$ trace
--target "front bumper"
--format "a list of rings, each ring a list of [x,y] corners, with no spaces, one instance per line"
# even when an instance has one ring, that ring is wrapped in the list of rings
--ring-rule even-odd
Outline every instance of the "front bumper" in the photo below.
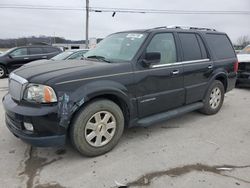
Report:
[[[51,106],[39,106],[23,104],[19,104],[13,100],[8,93],[3,99],[3,103],[5,110],[5,118],[6,124],[9,129],[13,134],[21,139],[26,142],[34,146],[40,147],[59,146],[65,144],[66,134],[66,128],[59,125],[60,120],[57,115],[57,105]],[[32,124],[34,129],[32,132],[25,129],[24,122]]]

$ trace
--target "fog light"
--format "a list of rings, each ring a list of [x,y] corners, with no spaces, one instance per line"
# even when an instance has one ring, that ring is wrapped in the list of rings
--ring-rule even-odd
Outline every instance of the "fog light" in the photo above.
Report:
[[[34,129],[32,124],[30,123],[24,122],[24,128],[29,131],[32,131],[32,133]]]

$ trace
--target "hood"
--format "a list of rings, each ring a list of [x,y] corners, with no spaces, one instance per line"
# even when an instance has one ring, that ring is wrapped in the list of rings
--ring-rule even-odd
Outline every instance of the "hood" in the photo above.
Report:
[[[34,63],[28,64],[14,71],[14,73],[24,78],[30,82],[36,83],[40,83],[42,84],[54,78],[60,78],[67,77],[67,75],[82,75],[87,72],[91,72],[88,70],[99,69],[100,69],[100,67],[111,65],[109,63],[92,61],[80,60],[67,60],[65,61],[50,61]]]
[[[238,61],[241,62],[249,62],[250,64],[250,54],[237,54]]]
[[[22,67],[26,67],[26,68],[30,66],[39,65],[40,65],[46,62],[51,61],[46,59],[43,59],[39,60],[33,61],[22,66]]]
[[[5,61],[6,58],[4,58],[6,57],[2,55],[4,54],[0,54],[0,62],[3,61]]]

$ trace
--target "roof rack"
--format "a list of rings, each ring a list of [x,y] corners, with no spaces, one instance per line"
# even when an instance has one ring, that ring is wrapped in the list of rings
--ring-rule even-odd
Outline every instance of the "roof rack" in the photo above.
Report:
[[[199,30],[212,31],[216,31],[215,29],[209,28],[198,27],[188,26],[184,26],[173,25],[169,26],[165,26],[153,28],[154,29],[179,29],[194,30]]]

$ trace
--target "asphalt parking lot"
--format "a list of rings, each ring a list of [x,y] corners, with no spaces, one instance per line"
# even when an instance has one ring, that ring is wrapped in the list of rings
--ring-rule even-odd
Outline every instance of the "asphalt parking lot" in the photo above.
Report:
[[[104,155],[93,158],[87,158],[82,156],[77,152],[68,144],[63,148],[35,148],[28,145],[13,136],[8,130],[5,125],[4,118],[4,112],[2,103],[0,103],[0,175],[0,181],[1,187],[28,187],[45,188],[52,187],[56,188],[69,187],[99,188],[104,187],[118,187],[122,185],[127,185],[130,187],[154,187],[158,188],[165,187],[189,188],[224,187],[250,187],[250,89],[236,89],[226,95],[224,105],[220,112],[213,116],[205,116],[197,112],[190,113],[181,117],[147,128],[134,128],[126,130],[121,140],[115,149]],[[2,98],[7,91],[7,78],[0,81],[0,97]]]

